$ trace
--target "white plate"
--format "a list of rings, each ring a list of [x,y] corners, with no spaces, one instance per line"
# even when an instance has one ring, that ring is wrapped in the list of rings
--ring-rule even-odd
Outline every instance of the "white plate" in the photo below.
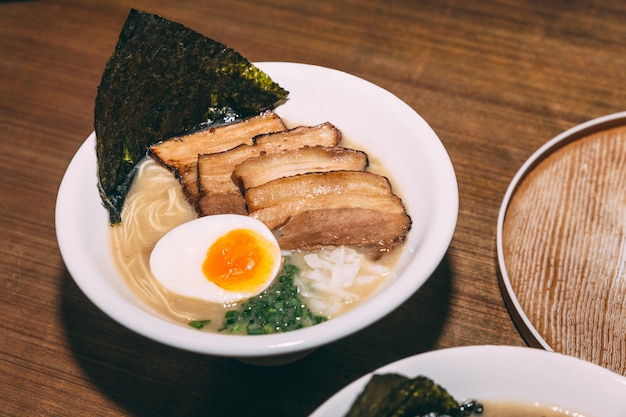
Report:
[[[114,267],[108,245],[108,216],[100,201],[97,187],[95,137],[93,133],[87,138],[70,163],[59,190],[56,211],[57,236],[62,256],[71,275],[89,299],[112,318],[136,332],[158,341],[192,351],[234,357],[281,355],[314,348],[355,332],[384,316],[408,299],[430,276],[445,254],[455,229],[458,212],[458,191],[454,170],[445,148],[428,124],[409,106],[387,91],[364,80],[342,72],[316,66],[291,63],[259,63],[258,66],[289,91],[289,100],[275,111],[291,125],[302,124],[312,125],[329,121],[339,128],[346,139],[382,162],[389,172],[397,192],[401,195],[413,220],[396,272],[399,278],[387,285],[375,299],[341,316],[310,328],[277,335],[246,337],[209,334],[166,321],[134,297]]]
[[[444,387],[459,401],[474,399],[478,401],[509,401],[558,407],[590,417],[626,417],[626,378],[593,364],[560,354],[532,348],[496,346],[469,346],[434,351],[403,359],[378,369],[374,373],[399,373],[409,377],[421,375],[427,376]],[[316,410],[310,417],[335,417],[344,416],[372,376],[371,372],[351,383],[332,397]]]

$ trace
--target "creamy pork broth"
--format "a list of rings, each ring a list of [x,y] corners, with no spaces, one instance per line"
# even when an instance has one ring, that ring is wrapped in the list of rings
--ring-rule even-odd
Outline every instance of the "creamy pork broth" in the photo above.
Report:
[[[493,402],[486,401],[482,402],[485,411],[481,414],[481,417],[584,417],[586,416],[557,407],[551,407],[543,405],[539,405],[523,403],[493,401]]]
[[[118,270],[136,295],[158,312],[184,324],[190,320],[204,320],[211,319],[211,323],[203,328],[215,331],[220,328],[225,312],[233,308],[233,305],[224,305],[200,301],[172,293],[163,287],[153,276],[150,270],[149,261],[151,252],[158,240],[172,228],[196,218],[196,214],[184,197],[180,184],[170,171],[160,166],[150,158],[146,158],[139,166],[138,171],[126,200],[122,216],[122,221],[111,228],[111,248]],[[316,314],[332,317],[343,313],[371,295],[389,275],[400,250],[396,250],[376,263],[370,263],[365,259],[361,259],[363,270],[369,270],[367,276],[357,277],[355,284],[349,288],[321,288],[301,273],[296,279],[309,306]],[[293,253],[293,263],[304,271],[311,272],[311,268],[306,265],[304,258],[312,253]],[[334,294],[333,299],[325,298],[325,294]]]

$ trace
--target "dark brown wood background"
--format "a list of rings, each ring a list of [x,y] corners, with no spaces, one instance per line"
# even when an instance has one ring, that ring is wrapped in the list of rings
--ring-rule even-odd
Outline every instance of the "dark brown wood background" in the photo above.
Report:
[[[475,344],[526,345],[511,320],[498,287],[495,248],[497,214],[505,189],[517,169],[539,146],[562,131],[584,121],[624,109],[626,66],[626,1],[465,0],[461,1],[366,0],[266,1],[58,0],[0,2],[0,358],[0,414],[10,416],[43,415],[153,416],[250,415],[305,416],[347,383],[391,361],[434,349]],[[101,313],[79,290],[65,268],[56,243],[54,209],[57,190],[70,158],[93,129],[93,105],[102,70],[116,43],[122,25],[131,7],[163,15],[193,28],[236,49],[252,61],[290,61],[322,65],[358,75],[394,93],[420,113],[440,137],[456,169],[460,195],[458,227],[446,257],[424,287],[395,312],[365,330],[319,350],[295,364],[270,368],[249,366],[229,359],[202,356],[166,347],[130,332]]]

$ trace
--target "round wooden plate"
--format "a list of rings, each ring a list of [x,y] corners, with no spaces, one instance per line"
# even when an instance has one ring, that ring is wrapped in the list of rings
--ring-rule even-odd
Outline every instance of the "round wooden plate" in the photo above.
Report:
[[[595,119],[575,127],[554,138],[534,153],[516,174],[507,190],[499,213],[497,229],[497,245],[500,285],[509,310],[521,333],[531,346],[552,350],[592,362],[626,376],[626,111]]]

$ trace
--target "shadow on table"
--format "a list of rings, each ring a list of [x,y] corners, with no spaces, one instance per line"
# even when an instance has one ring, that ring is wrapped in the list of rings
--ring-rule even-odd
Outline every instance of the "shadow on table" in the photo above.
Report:
[[[147,339],[114,322],[87,299],[66,272],[63,278],[62,306],[61,313],[69,344],[79,365],[89,377],[95,390],[116,403],[123,414],[135,416],[265,415],[306,416],[338,390],[364,374],[395,360],[433,349],[436,344],[447,316],[453,276],[446,258],[422,288],[397,310],[373,325],[336,343],[321,348],[296,363],[277,367],[254,367],[231,359],[206,356],[169,347]]]

